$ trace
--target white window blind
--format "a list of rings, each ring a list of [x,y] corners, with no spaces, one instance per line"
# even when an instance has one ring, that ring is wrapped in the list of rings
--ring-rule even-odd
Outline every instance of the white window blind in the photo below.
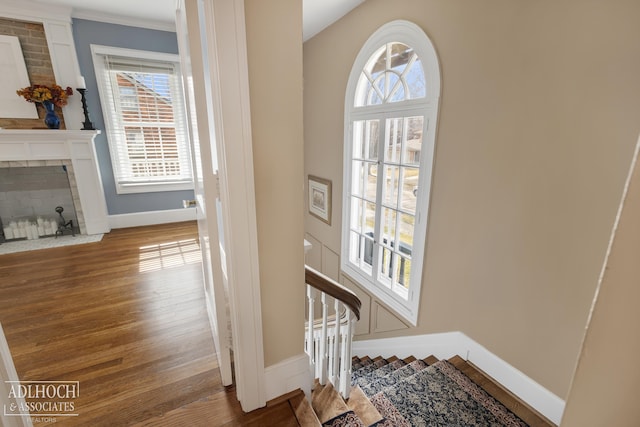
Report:
[[[174,190],[192,188],[192,177],[189,147],[186,129],[186,118],[182,92],[179,64],[173,55],[160,54],[92,46],[98,84],[118,193],[124,193]]]

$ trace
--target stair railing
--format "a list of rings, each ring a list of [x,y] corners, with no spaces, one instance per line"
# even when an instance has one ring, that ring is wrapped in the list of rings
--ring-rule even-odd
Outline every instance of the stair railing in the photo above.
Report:
[[[351,350],[355,324],[360,317],[361,302],[355,293],[328,277],[305,265],[305,281],[307,285],[307,292],[308,314],[305,333],[305,351],[309,357],[310,363],[310,369],[315,378],[324,386],[328,380],[345,399],[349,397],[351,386]],[[316,316],[316,300],[320,302],[318,319]],[[331,301],[333,299],[333,314],[329,316]]]

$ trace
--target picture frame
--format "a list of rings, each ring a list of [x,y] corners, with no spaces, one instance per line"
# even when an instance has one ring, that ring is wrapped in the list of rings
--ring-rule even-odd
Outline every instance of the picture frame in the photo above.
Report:
[[[332,195],[332,183],[330,180],[311,175],[308,175],[308,199],[309,213],[329,225],[331,225]]]

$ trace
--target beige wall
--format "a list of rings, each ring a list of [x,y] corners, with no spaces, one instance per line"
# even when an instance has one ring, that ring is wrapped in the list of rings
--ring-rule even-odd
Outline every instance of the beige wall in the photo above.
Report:
[[[592,314],[575,377],[573,381],[564,416],[562,426],[601,426],[636,427],[640,418],[637,391],[640,380],[640,370],[637,362],[640,349],[640,338],[638,331],[640,316],[638,305],[640,298],[640,264],[637,259],[640,252],[640,228],[638,224],[640,216],[640,167],[636,166],[620,218]]]
[[[305,231],[315,244],[313,262],[334,270],[340,251],[344,95],[349,73],[358,51],[372,32],[391,19],[408,19],[421,26],[433,42],[440,58],[442,77],[441,106],[420,313],[418,328],[407,328],[371,298],[358,333],[366,338],[460,330],[562,398],[567,394],[633,147],[640,131],[640,28],[634,20],[640,13],[640,1],[542,0],[533,2],[524,0],[369,0],[304,45],[304,104],[305,172],[333,180],[333,214],[331,227],[306,214]]]
[[[251,111],[259,252],[265,362],[268,366],[303,352],[304,326],[303,209],[302,52],[302,17],[301,2],[297,0],[245,0],[251,105]]]

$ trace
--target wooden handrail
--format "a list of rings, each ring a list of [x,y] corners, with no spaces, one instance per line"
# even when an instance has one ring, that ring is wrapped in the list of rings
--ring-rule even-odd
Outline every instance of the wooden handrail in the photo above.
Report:
[[[305,264],[305,283],[342,302],[353,312],[358,320],[360,319],[360,314],[361,302],[355,293],[332,279],[317,271]]]

